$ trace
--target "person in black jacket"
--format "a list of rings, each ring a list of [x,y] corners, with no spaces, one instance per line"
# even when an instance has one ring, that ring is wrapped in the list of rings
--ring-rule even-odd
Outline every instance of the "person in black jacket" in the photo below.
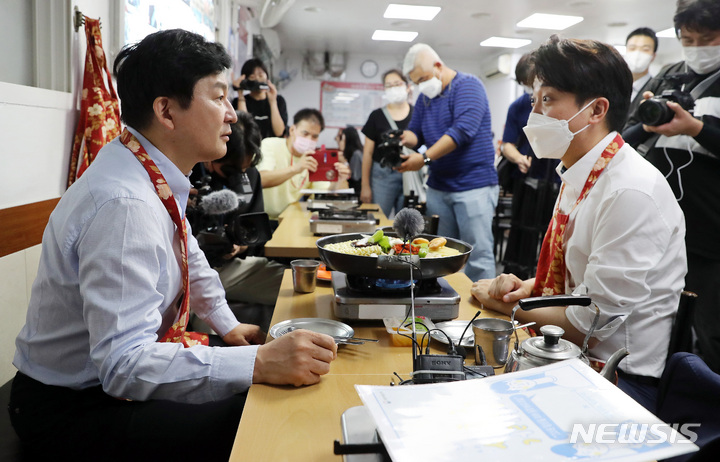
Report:
[[[238,111],[238,122],[232,126],[232,133],[228,142],[226,156],[215,161],[198,164],[193,170],[190,179],[194,185],[200,183],[208,185],[213,192],[229,188],[238,195],[238,208],[221,217],[208,215],[202,212],[202,197],[199,205],[193,209],[188,208],[188,218],[201,248],[205,253],[211,266],[217,270],[229,301],[233,301],[274,306],[277,297],[285,266],[257,255],[263,249],[227,243],[225,247],[203,239],[198,235],[218,221],[228,223],[232,215],[260,212],[264,212],[262,189],[259,172],[256,167],[262,156],[260,149],[261,138],[260,131],[250,114]]]
[[[666,105],[671,111],[672,120],[657,126],[644,125],[639,118],[640,109],[647,101],[631,114],[622,137],[640,152],[666,176],[685,215],[687,232],[686,239],[688,271],[685,288],[698,294],[695,310],[694,325],[698,339],[698,347],[705,362],[716,372],[720,372],[720,239],[720,208],[717,201],[720,196],[720,21],[720,3],[716,0],[678,0],[674,23],[686,59],[663,69],[651,82],[650,91],[644,94],[646,100],[654,95],[659,96],[666,90],[676,89],[690,94],[695,102],[692,112],[669,100]],[[674,83],[668,76],[683,73],[682,82]]]

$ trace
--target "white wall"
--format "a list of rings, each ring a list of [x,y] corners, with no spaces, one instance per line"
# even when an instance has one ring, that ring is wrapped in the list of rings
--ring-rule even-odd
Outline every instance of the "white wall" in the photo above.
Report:
[[[285,99],[287,103],[289,121],[291,125],[293,116],[298,110],[309,107],[314,108],[320,108],[320,82],[324,79],[318,78],[316,79],[304,76],[302,71],[303,55],[295,51],[284,52],[275,64],[276,73],[282,69],[289,71],[297,71],[296,77],[279,92]],[[384,72],[392,68],[402,69],[402,61],[405,55],[385,55],[354,53],[346,55],[347,67],[342,81],[357,83],[382,83],[381,79]],[[470,61],[454,61],[448,60],[445,64],[456,70],[480,76],[480,66],[478,62]],[[364,77],[360,71],[361,64],[368,59],[374,60],[378,65],[378,73],[375,77],[369,78]],[[329,146],[335,146],[334,138],[337,130],[333,128],[324,131],[320,137],[319,144],[325,144]]]
[[[74,109],[77,103],[77,92],[61,92],[4,82],[0,82],[0,138],[4,141],[0,154],[0,182],[3,186],[0,196],[0,209],[56,198],[62,195],[66,186],[71,146],[77,118]],[[0,385],[14,376],[15,370],[11,363],[15,348],[14,339],[24,323],[31,285],[36,275],[40,252],[40,245],[0,258]],[[70,7],[77,5],[88,17],[101,18],[105,50],[114,52],[115,44],[114,9],[118,5],[112,0],[79,0],[71,2]],[[71,85],[74,90],[81,84],[86,44],[83,29],[76,33],[73,28],[69,28],[70,37],[55,37],[56,40],[68,40],[71,44]],[[8,53],[11,62],[19,61],[18,53],[25,53],[27,43],[3,47],[3,54]],[[66,20],[71,21],[69,8]],[[2,16],[9,12],[3,9]]]

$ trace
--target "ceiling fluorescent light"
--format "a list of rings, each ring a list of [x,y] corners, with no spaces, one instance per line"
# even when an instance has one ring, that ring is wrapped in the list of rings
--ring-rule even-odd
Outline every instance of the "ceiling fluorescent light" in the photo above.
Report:
[[[405,31],[398,31],[380,30],[376,30],[372,36],[372,40],[385,41],[389,41],[412,42],[417,36],[419,32]]]
[[[481,42],[480,41],[480,46],[487,47],[515,48],[518,48],[530,44],[532,40],[525,39],[521,39],[498,37],[491,37]]]
[[[518,27],[557,30],[563,30],[584,20],[584,17],[560,15],[536,13],[515,24]]]
[[[656,37],[665,38],[677,38],[676,32],[673,26],[669,28],[656,33]]]
[[[405,19],[429,21],[433,19],[440,11],[442,7],[430,6],[422,6],[398,4],[389,4],[383,16],[384,18],[397,19]]]

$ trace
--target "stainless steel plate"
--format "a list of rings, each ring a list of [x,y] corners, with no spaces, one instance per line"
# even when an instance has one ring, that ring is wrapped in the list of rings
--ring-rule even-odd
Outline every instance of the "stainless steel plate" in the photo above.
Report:
[[[435,324],[435,328],[440,329],[446,333],[452,340],[456,346],[463,331],[471,321],[455,320],[452,321],[440,322]],[[472,326],[469,326],[466,331],[461,345],[465,347],[472,347],[474,344],[474,336]],[[430,334],[433,339],[445,344],[449,344],[447,338],[440,331],[434,331]]]
[[[270,328],[269,333],[273,338],[277,338],[293,330],[304,329],[340,338],[350,338],[354,336],[354,329],[344,323],[334,320],[322,318],[298,318],[279,322]]]

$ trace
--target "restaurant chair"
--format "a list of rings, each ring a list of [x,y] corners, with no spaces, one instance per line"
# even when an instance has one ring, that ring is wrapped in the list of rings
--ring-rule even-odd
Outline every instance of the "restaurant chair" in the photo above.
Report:
[[[693,352],[693,335],[692,330],[694,315],[694,305],[698,295],[693,292],[683,290],[681,293],[677,313],[676,313],[671,332],[667,360],[675,353],[682,352]]]
[[[501,195],[498,199],[498,204],[496,208],[492,223],[492,228],[495,246],[495,256],[497,262],[502,262],[504,255],[506,233],[510,230],[512,223],[512,202],[513,196],[511,195]]]
[[[696,444],[701,448],[699,452],[684,455],[665,460],[669,462],[694,462],[704,460],[718,460],[716,451],[720,442],[720,375],[712,371],[701,358],[692,353],[680,352],[671,356],[661,377],[658,390],[657,417],[669,424],[701,424],[688,429],[698,434]]]

